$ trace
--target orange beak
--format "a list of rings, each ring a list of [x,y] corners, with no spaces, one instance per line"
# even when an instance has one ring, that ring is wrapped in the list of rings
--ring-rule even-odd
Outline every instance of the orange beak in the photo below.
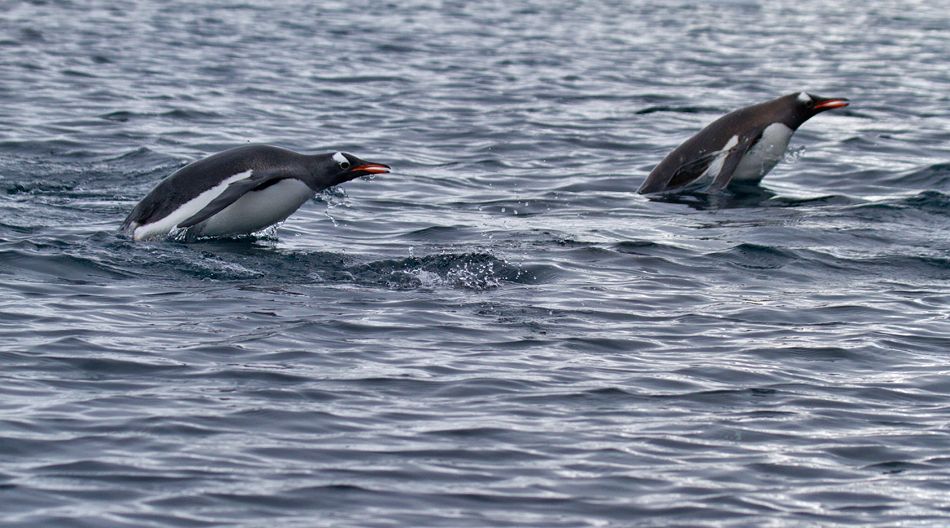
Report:
[[[842,99],[832,99],[821,102],[815,105],[814,109],[831,109],[844,107],[849,105],[849,101],[846,99],[840,98]]]
[[[349,170],[354,171],[361,171],[370,173],[374,174],[383,173],[390,173],[390,167],[382,164],[363,164],[365,165],[360,165]]]

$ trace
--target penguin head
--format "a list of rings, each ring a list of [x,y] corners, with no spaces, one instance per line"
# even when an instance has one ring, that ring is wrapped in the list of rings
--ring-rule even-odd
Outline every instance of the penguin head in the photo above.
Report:
[[[791,107],[790,123],[793,129],[797,129],[802,124],[809,119],[822,112],[836,108],[846,107],[849,103],[847,98],[825,98],[803,92],[795,94],[791,94],[785,97]]]
[[[368,162],[350,154],[339,152],[315,156],[315,165],[312,172],[317,185],[321,189],[340,184],[366,175],[390,172],[390,167],[383,164]]]

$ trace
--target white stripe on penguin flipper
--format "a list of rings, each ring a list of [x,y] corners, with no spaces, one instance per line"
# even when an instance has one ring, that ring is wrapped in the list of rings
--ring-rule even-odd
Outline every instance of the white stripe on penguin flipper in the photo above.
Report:
[[[205,191],[182,205],[170,214],[155,222],[138,226],[133,230],[133,239],[138,240],[146,240],[155,236],[167,234],[176,227],[178,223],[183,222],[197,213],[225,191],[229,185],[237,181],[243,180],[251,177],[253,170],[247,171],[233,175],[212,188]]]
[[[337,152],[333,155],[332,159],[338,163],[339,164],[348,163],[348,159],[344,156],[342,152]]]
[[[723,167],[725,160],[739,142],[739,135],[734,135],[723,147],[720,151],[715,153],[716,158],[710,164],[700,177],[710,176],[714,177],[718,176]]]

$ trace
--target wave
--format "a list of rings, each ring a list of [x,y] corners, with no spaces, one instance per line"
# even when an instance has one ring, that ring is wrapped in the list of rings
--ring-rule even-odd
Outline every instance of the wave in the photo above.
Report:
[[[357,257],[341,253],[288,251],[275,250],[276,239],[270,236],[212,240],[188,244],[172,242],[152,243],[135,243],[120,235],[112,235],[115,241],[107,245],[107,253],[112,255],[112,265],[120,274],[141,275],[156,279],[179,280],[182,275],[199,280],[228,281],[280,281],[287,284],[320,283],[377,287],[400,290],[451,288],[475,291],[491,290],[506,284],[530,284],[539,282],[545,275],[544,265],[527,266],[516,264],[487,252],[445,253],[415,257],[378,259]]]
[[[929,165],[910,171],[900,173],[886,180],[889,185],[896,187],[906,187],[936,189],[946,189],[950,188],[950,162],[942,162]]]

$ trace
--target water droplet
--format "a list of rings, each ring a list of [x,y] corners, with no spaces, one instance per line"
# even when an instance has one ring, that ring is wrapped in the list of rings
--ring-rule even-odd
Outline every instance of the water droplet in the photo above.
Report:
[[[789,163],[795,163],[801,159],[804,155],[806,148],[804,144],[802,146],[792,149],[786,151],[784,156],[784,160]]]

